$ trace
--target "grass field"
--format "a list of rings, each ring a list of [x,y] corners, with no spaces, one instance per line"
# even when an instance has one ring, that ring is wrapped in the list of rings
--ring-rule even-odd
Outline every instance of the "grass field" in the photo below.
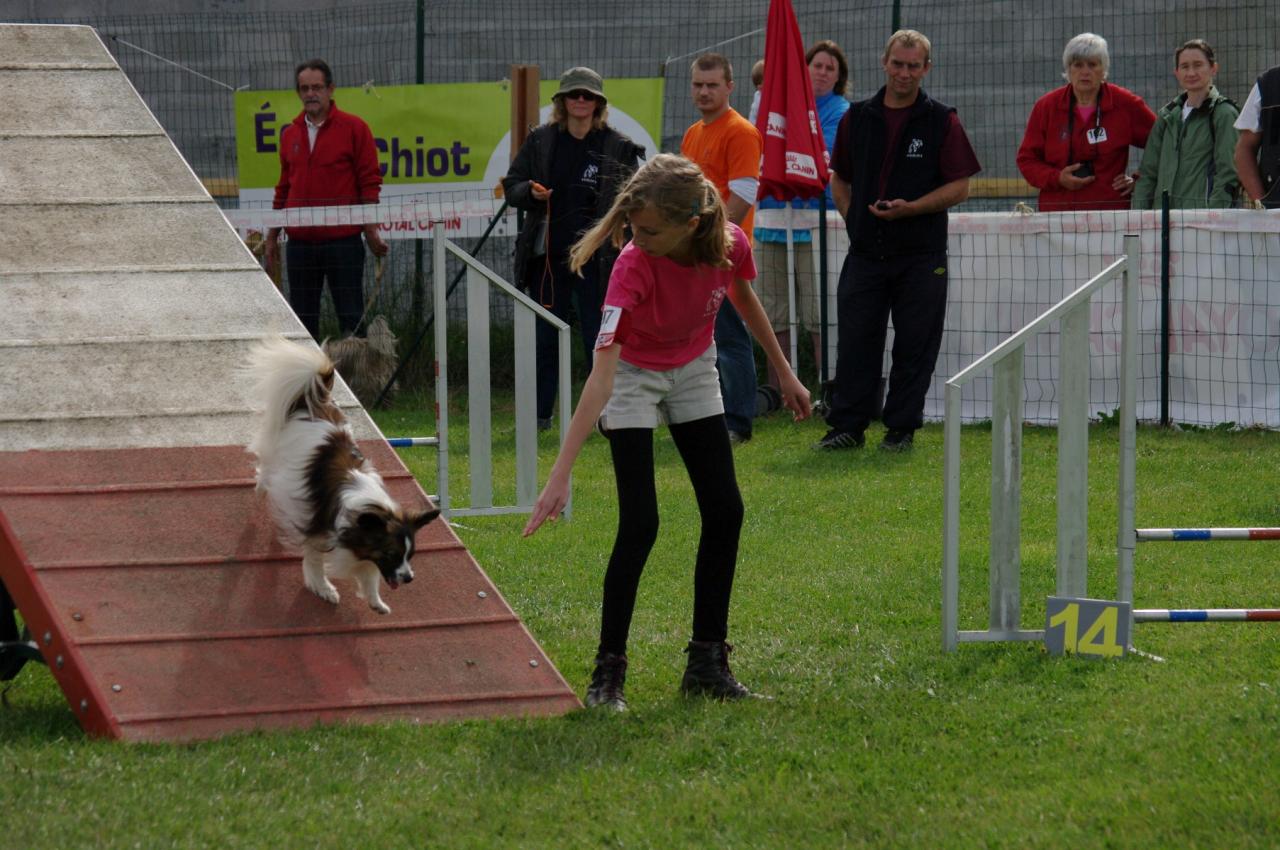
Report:
[[[929,425],[910,454],[810,452],[823,427],[774,417],[735,455],[747,509],[731,623],[737,677],[775,700],[727,705],[681,699],[677,691],[691,608],[691,564],[699,526],[690,488],[668,435],[657,436],[662,531],[642,584],[632,635],[626,716],[579,712],[561,718],[316,729],[308,732],[248,735],[186,746],[128,745],[84,739],[47,671],[30,665],[9,690],[0,718],[0,847],[214,847],[1274,847],[1280,844],[1280,624],[1138,625],[1135,644],[1165,661],[1134,657],[1106,662],[1049,658],[1038,645],[962,645],[954,655],[940,652],[941,428]],[[521,540],[521,517],[461,519],[457,531],[576,691],[584,691],[595,646],[601,578],[614,528],[613,484],[606,445],[590,441],[575,471],[575,517]],[[1280,526],[1280,434],[1166,431],[1143,428],[1138,436],[1139,526]],[[1280,607],[1274,546],[1259,543],[1143,544],[1137,552],[1136,597],[1140,607]],[[1039,628],[1053,583],[1056,432],[1029,427],[1024,436],[1023,624]],[[970,426],[964,432],[961,626],[978,629],[985,620],[989,430]],[[1097,425],[1090,434],[1090,592],[1114,594],[1116,429]],[[431,430],[420,415],[404,407],[377,417],[389,435]],[[404,454],[430,491],[435,464],[430,449]],[[510,429],[499,421],[500,474],[510,471]],[[456,442],[454,487],[464,495],[465,448]],[[554,447],[544,434],[544,473]]]

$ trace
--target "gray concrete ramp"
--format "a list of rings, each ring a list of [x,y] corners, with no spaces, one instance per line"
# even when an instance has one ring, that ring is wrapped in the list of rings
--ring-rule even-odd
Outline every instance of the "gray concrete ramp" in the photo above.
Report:
[[[4,318],[0,342],[0,451],[70,448],[138,448],[153,445],[244,445],[253,418],[240,384],[228,378],[252,341],[274,331],[305,340],[305,331],[224,218],[93,30],[88,27],[0,25],[0,114],[7,116],[0,134],[0,208],[7,226],[0,228],[0,294]],[[340,397],[361,439],[378,438],[378,431],[345,389]]]
[[[308,341],[304,328],[199,183],[95,33],[86,27],[0,25],[0,374],[0,576],[83,728],[91,734],[135,740],[203,739],[234,731],[345,722],[561,713],[580,703],[445,521],[433,522],[417,536],[416,582],[387,595],[392,614],[376,615],[346,586],[339,606],[323,602],[302,587],[299,555],[278,545],[245,450],[255,420],[241,367],[253,342],[273,332]],[[336,392],[366,456],[374,460],[395,498],[414,508],[428,499],[344,384]]]

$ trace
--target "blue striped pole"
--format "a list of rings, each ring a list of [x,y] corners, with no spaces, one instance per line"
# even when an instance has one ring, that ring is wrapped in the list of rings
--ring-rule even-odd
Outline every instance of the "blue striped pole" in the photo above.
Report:
[[[1197,541],[1220,540],[1280,540],[1280,528],[1194,528],[1184,529],[1162,528],[1153,528],[1149,529],[1136,529],[1136,538],[1139,542],[1148,541]]]
[[[439,440],[435,437],[395,437],[387,439],[388,444],[395,448],[421,447],[428,446],[435,446],[439,445]]]
[[[1255,622],[1266,621],[1280,621],[1280,609],[1141,609],[1133,611],[1134,622],[1212,622],[1245,621]]]

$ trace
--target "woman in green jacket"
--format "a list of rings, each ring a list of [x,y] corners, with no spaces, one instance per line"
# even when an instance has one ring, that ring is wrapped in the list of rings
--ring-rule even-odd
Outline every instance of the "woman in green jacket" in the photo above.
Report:
[[[1175,51],[1175,76],[1183,90],[1181,94],[1160,110],[1147,142],[1132,203],[1134,209],[1160,209],[1163,192],[1168,191],[1170,208],[1225,208],[1233,205],[1239,190],[1239,182],[1234,164],[1237,133],[1233,126],[1239,111],[1234,103],[1220,94],[1213,84],[1218,68],[1212,47],[1202,39],[1192,39]]]

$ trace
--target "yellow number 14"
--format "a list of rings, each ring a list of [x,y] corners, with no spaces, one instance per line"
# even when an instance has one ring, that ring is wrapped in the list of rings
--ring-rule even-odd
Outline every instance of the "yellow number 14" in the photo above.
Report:
[[[1079,625],[1079,604],[1070,602],[1056,615],[1049,620],[1050,628],[1060,625],[1064,627],[1064,651],[1070,653],[1081,653],[1106,657],[1120,657],[1123,653],[1123,649],[1116,640],[1118,625],[1118,607],[1105,607],[1101,613],[1089,626],[1082,637],[1077,640]]]

